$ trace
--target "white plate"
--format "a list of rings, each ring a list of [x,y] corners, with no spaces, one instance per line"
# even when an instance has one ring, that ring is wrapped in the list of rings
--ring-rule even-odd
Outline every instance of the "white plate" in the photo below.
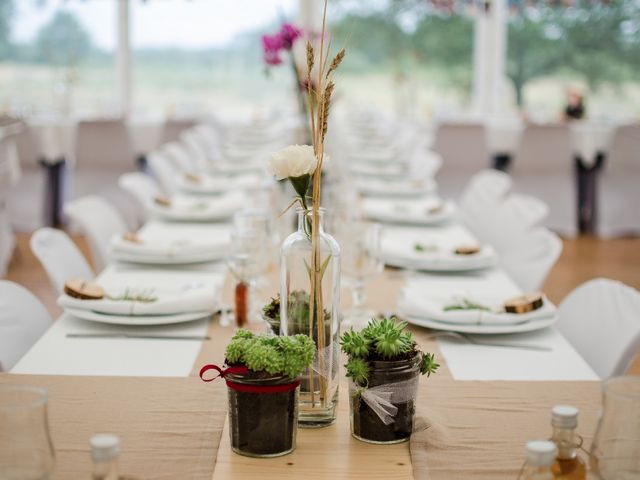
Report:
[[[537,320],[529,321],[517,324],[501,325],[492,325],[458,324],[446,323],[423,318],[405,316],[400,313],[401,318],[414,325],[437,330],[443,330],[462,333],[477,334],[503,334],[529,332],[546,328],[554,324],[558,319],[557,315]]]
[[[414,225],[427,226],[442,223],[451,219],[455,213],[456,209],[452,202],[444,202],[442,210],[432,214],[418,215],[412,212],[395,211],[392,209],[374,209],[363,206],[362,210],[365,216],[370,219],[378,222],[395,224]]]
[[[223,259],[225,256],[224,252],[207,253],[195,255],[183,256],[185,255],[169,256],[148,256],[115,252],[111,252],[111,258],[118,261],[142,264],[161,265],[176,265],[183,264],[204,263]]]
[[[391,180],[386,180],[373,179],[369,180],[357,180],[356,187],[360,193],[366,196],[370,196],[396,198],[401,198],[418,197],[430,194],[436,191],[436,185],[434,180],[430,179],[424,179],[418,182],[398,182]]]
[[[443,259],[429,259],[403,258],[399,257],[382,255],[384,261],[386,265],[413,270],[439,272],[461,272],[479,270],[494,267],[497,263],[497,255],[491,254],[480,256],[474,258],[470,255],[455,261],[447,261]]]
[[[124,325],[142,326],[147,325],[158,325],[182,323],[201,319],[210,316],[211,312],[192,312],[168,315],[146,316],[135,316],[113,315],[100,313],[88,310],[78,309],[68,309],[64,311],[80,319],[101,323]]]
[[[223,210],[210,209],[196,210],[189,210],[185,209],[177,210],[172,210],[169,208],[158,207],[154,205],[149,208],[153,214],[159,218],[169,221],[182,222],[204,222],[225,220],[226,219],[231,218],[238,209],[236,208],[232,209],[226,208]]]

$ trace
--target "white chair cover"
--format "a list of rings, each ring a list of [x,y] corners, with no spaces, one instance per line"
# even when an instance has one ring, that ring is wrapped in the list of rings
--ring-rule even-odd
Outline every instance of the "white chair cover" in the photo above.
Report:
[[[80,121],[77,127],[75,157],[76,167],[81,170],[90,169],[128,171],[134,167],[134,153],[128,129],[123,119],[101,119],[97,120]]]
[[[571,146],[570,130],[564,125],[528,125],[523,133],[520,145],[514,157],[510,171],[513,181],[513,190],[517,192],[532,195],[544,201],[551,208],[545,225],[555,231],[567,236],[575,236],[577,232],[577,183]]]
[[[155,197],[160,196],[160,188],[151,176],[140,172],[132,172],[120,176],[118,183],[121,189],[126,192],[135,199],[137,205],[138,217],[140,221],[144,221],[148,219],[148,209]]]
[[[178,142],[170,142],[162,146],[161,151],[172,163],[176,169],[181,172],[194,172],[198,170],[188,150],[184,146],[184,145]]]
[[[183,131],[187,130],[195,126],[198,122],[194,119],[190,119],[184,118],[182,119],[167,119],[163,126],[162,139],[161,143],[165,143],[178,141]]]
[[[9,371],[50,326],[52,322],[51,317],[38,299],[23,287],[12,282],[0,280],[0,371]]]
[[[148,167],[162,189],[163,193],[168,196],[174,195],[177,191],[177,184],[176,177],[181,174],[174,166],[169,158],[161,152],[155,151],[147,155]]]
[[[562,242],[558,236],[544,227],[540,227],[523,233],[519,235],[513,235],[508,246],[503,246],[499,253],[501,265],[513,280],[526,292],[531,292],[540,290],[549,272],[559,257],[563,247]]]
[[[637,207],[640,203],[640,124],[619,126],[613,136],[605,164],[597,182],[597,211],[598,233],[605,237],[610,237],[640,233],[640,211]]]
[[[74,278],[92,279],[95,274],[78,248],[68,235],[62,231],[46,227],[38,230],[32,235],[30,242],[31,249],[42,265],[47,274],[53,289],[57,295],[63,293],[65,281]]]
[[[511,186],[511,178],[503,172],[491,169],[486,169],[474,175],[468,182],[458,202],[460,218],[482,242],[492,243],[495,235],[496,222],[502,223],[497,216],[499,206],[505,199]]]
[[[439,125],[436,130],[433,151],[441,155],[443,162],[437,176],[437,180],[441,194],[446,197],[458,197],[469,178],[474,174],[490,166],[490,158],[485,128],[483,124],[477,123],[445,123]]]
[[[15,247],[15,238],[10,220],[8,205],[9,189],[18,181],[20,173],[17,157],[17,152],[14,135],[11,135],[0,138],[0,276],[3,276],[6,272]]]
[[[113,235],[126,233],[128,229],[126,223],[117,210],[101,197],[93,196],[86,196],[65,204],[64,209],[65,214],[69,216],[73,222],[79,225],[88,239],[94,262],[97,271],[101,271],[108,262],[108,248]]]
[[[197,170],[204,171],[209,167],[209,160],[206,146],[204,145],[195,129],[190,129],[183,132],[181,136],[181,141],[191,157]]]
[[[604,379],[625,373],[636,352],[640,350],[640,292],[617,281],[601,278],[585,282],[568,295],[560,305],[558,328],[567,339],[600,377]]]

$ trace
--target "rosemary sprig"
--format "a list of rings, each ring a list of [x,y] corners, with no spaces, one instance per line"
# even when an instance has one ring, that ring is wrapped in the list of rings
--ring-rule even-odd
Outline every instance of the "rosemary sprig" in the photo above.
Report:
[[[154,295],[154,288],[148,289],[137,290],[127,287],[122,294],[117,296],[107,295],[106,296],[109,300],[116,301],[127,301],[145,303],[151,303],[157,301],[158,297]]]
[[[415,244],[414,245],[414,250],[417,252],[433,252],[438,251],[438,249],[437,245],[430,244],[426,245],[421,243],[417,243]]]
[[[447,305],[442,309],[445,311],[465,311],[472,310],[491,311],[490,307],[477,303],[476,303],[471,300],[466,298],[462,298],[458,303],[452,303],[454,304]]]

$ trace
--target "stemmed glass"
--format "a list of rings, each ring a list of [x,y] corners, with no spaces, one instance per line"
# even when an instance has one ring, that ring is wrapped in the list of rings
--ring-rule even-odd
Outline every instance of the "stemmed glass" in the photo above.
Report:
[[[338,238],[341,247],[342,263],[342,271],[352,288],[352,308],[347,314],[343,323],[343,327],[352,327],[357,330],[363,328],[376,313],[365,307],[366,299],[365,287],[368,282],[382,272],[384,263],[380,255],[380,246],[381,228],[379,224],[355,221],[342,224],[339,228]]]
[[[53,470],[54,460],[54,453],[49,431],[47,416],[47,392],[43,389],[32,387],[13,385],[0,385],[0,478],[8,480],[46,480]]]

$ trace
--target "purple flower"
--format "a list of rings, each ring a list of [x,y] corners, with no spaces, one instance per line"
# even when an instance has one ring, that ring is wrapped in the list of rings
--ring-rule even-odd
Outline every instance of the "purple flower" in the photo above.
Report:
[[[281,40],[283,49],[287,50],[291,49],[295,40],[299,38],[302,34],[302,30],[289,23],[283,24],[279,33]]]
[[[263,50],[266,54],[267,52],[278,53],[283,47],[283,42],[280,34],[276,34],[272,36],[268,35],[262,35],[262,42]]]

